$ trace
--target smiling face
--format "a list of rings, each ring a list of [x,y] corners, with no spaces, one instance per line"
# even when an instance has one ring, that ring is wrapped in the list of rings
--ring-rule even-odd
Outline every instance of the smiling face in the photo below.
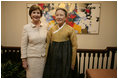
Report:
[[[39,21],[40,21],[41,15],[40,11],[38,9],[33,11],[32,10],[31,17],[32,21],[36,22]]]
[[[57,23],[58,25],[59,23],[59,26],[63,25],[63,23],[64,23],[66,19],[65,12],[62,10],[57,10],[55,14],[55,19]]]

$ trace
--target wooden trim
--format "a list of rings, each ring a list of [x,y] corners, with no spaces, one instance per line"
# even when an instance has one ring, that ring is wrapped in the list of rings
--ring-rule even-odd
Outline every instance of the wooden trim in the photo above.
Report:
[[[80,52],[84,53],[88,52],[89,54],[89,52],[96,53],[103,53],[108,51],[105,49],[77,49],[77,53],[78,52],[82,53]]]
[[[91,53],[89,52],[94,53],[105,53],[109,51],[116,51],[117,49],[117,47],[108,47],[105,49],[77,49],[77,52],[82,53],[87,53],[85,52]]]
[[[20,49],[20,47],[16,47],[10,46],[1,46],[1,49]]]
[[[116,51],[117,49],[117,47],[108,47],[105,49],[77,49],[77,52],[82,53],[87,53],[85,52],[91,53],[89,52],[94,53],[106,53],[108,51]],[[1,46],[1,49],[20,49],[20,47],[7,46]]]
[[[116,51],[117,49],[117,47],[108,47],[105,49],[110,50]]]

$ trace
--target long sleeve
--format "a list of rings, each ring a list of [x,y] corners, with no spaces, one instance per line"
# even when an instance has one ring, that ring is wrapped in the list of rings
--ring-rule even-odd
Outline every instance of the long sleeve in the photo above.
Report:
[[[48,55],[49,43],[50,45],[51,39],[51,29],[50,29],[47,34],[46,40],[47,39],[46,52],[46,57]]]
[[[75,29],[73,29],[70,35],[70,39],[72,44],[72,64],[74,67],[76,58],[77,52],[76,54],[77,48],[77,39],[76,34],[74,30]]]
[[[24,27],[22,35],[21,44],[21,58],[27,58],[27,51],[28,39],[27,31],[26,31],[25,27]]]

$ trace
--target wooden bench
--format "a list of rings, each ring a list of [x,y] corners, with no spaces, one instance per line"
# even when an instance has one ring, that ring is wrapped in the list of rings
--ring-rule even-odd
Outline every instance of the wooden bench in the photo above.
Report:
[[[117,70],[115,69],[87,69],[86,72],[87,78],[117,78]]]

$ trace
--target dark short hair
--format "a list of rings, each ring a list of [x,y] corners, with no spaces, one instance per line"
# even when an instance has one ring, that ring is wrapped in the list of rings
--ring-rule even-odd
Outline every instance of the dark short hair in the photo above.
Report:
[[[57,11],[60,10],[64,11],[65,13],[66,18],[67,16],[67,11],[63,8],[57,8],[55,13],[55,15]]]
[[[29,16],[31,16],[32,11],[37,10],[37,8],[40,12],[42,18],[42,11],[38,5],[32,5],[29,10]]]

